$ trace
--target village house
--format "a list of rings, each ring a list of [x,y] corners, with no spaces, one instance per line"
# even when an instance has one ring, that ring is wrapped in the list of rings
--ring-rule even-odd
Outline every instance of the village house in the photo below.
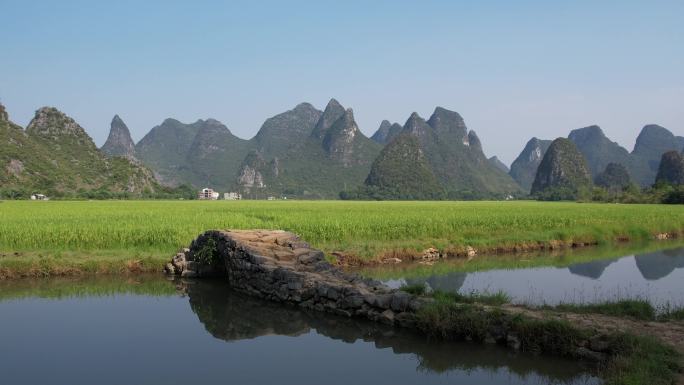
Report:
[[[242,198],[241,194],[236,192],[226,192],[228,193],[224,193],[224,199],[227,200],[241,200]]]
[[[210,188],[203,188],[198,194],[198,199],[203,200],[217,200],[219,197],[219,193]]]

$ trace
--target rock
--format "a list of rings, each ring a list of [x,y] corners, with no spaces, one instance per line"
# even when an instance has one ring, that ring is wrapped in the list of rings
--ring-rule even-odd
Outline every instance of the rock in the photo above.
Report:
[[[420,297],[416,297],[410,300],[408,307],[410,311],[416,312],[422,308],[423,307],[434,302],[434,298]]]
[[[399,312],[405,311],[408,308],[410,300],[414,297],[408,293],[400,291],[398,291],[393,294],[390,306],[392,310]]]
[[[600,336],[599,337],[595,337],[590,340],[589,343],[589,347],[592,351],[599,352],[605,352],[609,350],[610,348],[610,342]]]
[[[199,275],[194,271],[190,270],[185,270],[181,273],[181,277],[186,278],[195,278]]]
[[[430,247],[432,248],[429,248],[424,251],[423,252],[421,256],[421,260],[425,262],[435,261],[441,258],[440,253],[436,248]]]
[[[395,315],[394,319],[396,324],[402,327],[409,328],[413,328],[416,326],[417,318],[415,314],[411,312],[402,312]]]
[[[393,311],[388,309],[379,314],[378,319],[378,321],[386,324],[390,324],[390,325],[394,324],[394,320],[395,316]]]
[[[115,115],[111,122],[109,135],[105,143],[100,150],[108,156],[122,156],[130,158],[135,158],[135,145],[132,139],[128,128],[118,115]]]
[[[551,142],[550,140],[541,140],[535,137],[529,140],[523,150],[511,165],[511,168],[509,174],[513,179],[521,185],[526,192],[530,191],[538,168]]]
[[[517,335],[513,333],[509,333],[506,338],[506,343],[508,347],[513,349],[518,351],[521,347],[521,342],[518,336]]]
[[[575,355],[580,358],[586,360],[598,362],[602,362],[607,359],[607,355],[604,353],[598,352],[588,349],[585,347],[578,347],[575,351]]]
[[[477,253],[476,251],[473,247],[469,246],[467,246],[466,249],[466,256],[470,258],[475,257]]]
[[[173,264],[171,263],[167,263],[164,269],[167,274],[171,274],[171,275],[175,274],[175,268]]]

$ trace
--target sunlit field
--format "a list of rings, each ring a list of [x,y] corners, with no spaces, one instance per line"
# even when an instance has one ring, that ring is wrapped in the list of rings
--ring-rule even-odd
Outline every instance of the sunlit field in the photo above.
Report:
[[[0,204],[0,250],[6,253],[17,251],[69,252],[98,251],[146,252],[168,254],[186,245],[201,232],[210,229],[282,229],[294,232],[313,245],[327,252],[342,251],[364,257],[370,257],[384,251],[403,248],[418,249],[429,247],[445,248],[469,245],[482,248],[549,241],[553,240],[604,243],[620,237],[627,237],[633,240],[650,238],[657,233],[684,230],[684,207],[664,205],[626,205],[528,202],[392,202],[290,201],[55,201],[43,202],[5,201]]]

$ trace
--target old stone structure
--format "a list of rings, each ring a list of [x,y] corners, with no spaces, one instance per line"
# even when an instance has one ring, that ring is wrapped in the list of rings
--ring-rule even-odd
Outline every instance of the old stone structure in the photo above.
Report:
[[[435,300],[429,297],[417,296],[388,287],[380,282],[344,272],[326,261],[322,252],[314,249],[290,232],[273,230],[215,230],[205,232],[193,241],[190,247],[179,252],[165,267],[166,272],[185,278],[224,277],[232,290],[272,301],[291,304],[302,308],[351,317],[363,318],[389,325],[418,329],[431,334],[440,325],[428,325],[418,320],[419,309]],[[651,325],[645,329],[639,322],[599,315],[566,313],[531,309],[514,305],[493,306],[477,305],[462,308],[465,313],[461,321],[448,325],[447,339],[462,339],[504,345],[516,350],[545,350],[544,346],[538,344],[548,339],[553,342],[557,335],[531,337],[528,330],[518,328],[516,319],[566,321],[579,326],[587,332],[583,339],[568,338],[562,349],[564,355],[591,361],[606,361],[613,352],[610,336],[623,330],[649,335],[648,329],[656,329]],[[675,341],[673,345],[682,346],[684,339]],[[674,330],[673,335],[684,336],[684,332]],[[657,331],[658,336],[668,333]],[[671,332],[671,325],[664,328]]]
[[[270,300],[295,304],[303,308],[318,310],[346,316],[356,316],[393,325],[412,327],[415,322],[415,311],[431,300],[427,298],[417,297],[402,291],[391,289],[380,282],[344,272],[326,261],[322,252],[312,248],[292,233],[272,230],[254,230],[246,231],[232,230],[228,231],[208,231],[194,240],[189,248],[178,253],[166,267],[166,272],[186,277],[226,276],[229,286],[238,291]]]

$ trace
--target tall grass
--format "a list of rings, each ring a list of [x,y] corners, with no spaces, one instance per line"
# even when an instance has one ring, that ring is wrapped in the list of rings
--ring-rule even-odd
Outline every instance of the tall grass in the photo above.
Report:
[[[650,238],[655,233],[684,230],[684,206],[587,204],[539,202],[370,202],[302,201],[275,202],[257,201],[217,202],[182,201],[58,201],[42,202],[6,201],[0,203],[0,251],[32,250],[122,250],[153,251],[167,254],[188,243],[201,232],[210,229],[224,229],[274,228],[293,231],[315,246],[329,252],[339,249],[365,258],[390,249],[420,249],[430,247],[444,248],[467,245],[479,248],[551,241],[608,242],[619,236],[641,239]]]

